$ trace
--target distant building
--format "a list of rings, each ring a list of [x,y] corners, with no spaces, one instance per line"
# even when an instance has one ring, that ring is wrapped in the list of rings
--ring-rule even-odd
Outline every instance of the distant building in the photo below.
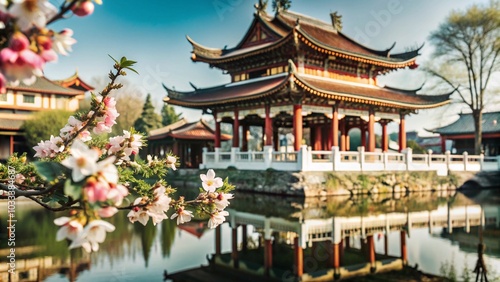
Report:
[[[472,114],[460,114],[458,120],[446,126],[434,129],[428,131],[440,134],[443,148],[446,140],[453,140],[453,153],[461,154],[466,151],[470,154],[474,154],[474,132],[475,134],[474,120]],[[482,146],[485,156],[496,156],[500,154],[500,111],[495,112],[483,113],[482,128]]]
[[[201,120],[192,123],[188,123],[186,119],[182,119],[174,123],[158,129],[151,130],[148,140],[147,154],[162,157],[171,152],[179,158],[180,163],[180,167],[189,168],[198,168],[202,160],[203,148],[214,149],[214,141],[216,133],[205,121]],[[220,134],[222,142],[232,139],[230,135]]]
[[[73,76],[67,79],[58,81],[52,81],[45,77],[38,77],[36,81],[31,85],[26,85],[21,83],[17,86],[8,86],[6,94],[0,94],[0,160],[5,160],[14,152],[29,152],[21,127],[25,120],[31,119],[33,113],[41,111],[54,110],[60,110],[75,111],[79,109],[79,101],[84,98],[85,91],[94,89],[79,78],[77,72]]]

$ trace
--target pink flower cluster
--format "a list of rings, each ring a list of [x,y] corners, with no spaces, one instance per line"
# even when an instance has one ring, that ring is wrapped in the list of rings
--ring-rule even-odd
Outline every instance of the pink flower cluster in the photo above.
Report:
[[[63,139],[60,137],[55,137],[51,135],[50,139],[45,141],[40,141],[37,146],[32,147],[36,152],[34,156],[35,157],[43,158],[50,157],[48,158],[53,158],[59,153],[63,151],[65,147],[64,144]]]
[[[140,134],[132,134],[131,132],[124,130],[123,132],[124,134],[120,136],[111,137],[108,144],[106,146],[108,156],[109,155],[115,155],[120,160],[116,163],[120,163],[124,161],[130,161],[130,156],[138,153],[143,144],[142,138],[144,137]]]
[[[154,225],[168,218],[165,212],[167,212],[170,206],[171,199],[166,193],[166,188],[162,185],[158,185],[160,186],[154,188],[154,197],[153,201],[149,202],[147,198],[140,197],[135,200],[133,204],[135,206],[127,215],[131,223],[138,221],[145,226],[151,216],[151,218]]]
[[[100,103],[102,102],[104,105],[103,109],[98,112],[97,115],[95,127],[93,128],[93,132],[96,134],[106,133],[110,133],[113,125],[116,124],[116,119],[119,115],[116,109],[116,100],[112,97],[107,96],[103,98],[102,96],[97,96],[96,101]],[[92,110],[89,114],[92,115],[93,114]]]
[[[112,156],[98,162],[99,154],[96,150],[90,149],[81,141],[76,139],[70,149],[71,156],[63,160],[61,163],[72,170],[72,178],[74,182],[78,182],[85,180],[82,191],[83,197],[91,204],[96,204],[97,211],[101,217],[109,217],[113,215],[118,211],[115,206],[121,205],[124,197],[128,195],[128,189],[122,185],[118,183],[118,171],[114,163],[116,158]]]
[[[60,131],[60,136],[66,140],[67,140],[79,132],[79,134],[75,137],[77,138],[84,142],[88,141],[92,139],[90,132],[88,130],[84,130],[80,132],[79,131],[83,128],[84,124],[85,123],[73,116],[70,116],[68,120],[68,122]]]
[[[76,40],[72,38],[73,32],[69,29],[64,29],[60,32],[56,32],[47,28],[47,24],[56,18],[59,13],[72,13],[78,16],[86,16],[92,14],[94,10],[94,5],[91,0],[69,0],[65,2],[66,7],[71,7],[71,11],[62,8],[59,10],[47,0],[18,0],[10,1],[2,0],[0,3],[0,29],[7,31],[12,29],[12,34],[7,34],[8,46],[4,48],[0,51],[0,93],[5,93],[7,81],[16,86],[20,81],[28,85],[33,83],[37,76],[42,76],[45,63],[58,60],[58,54],[67,55]],[[94,0],[95,3],[101,4],[101,0]]]
[[[223,186],[223,180],[219,177],[215,177],[215,172],[210,168],[206,174],[201,174],[200,178],[202,181],[202,185],[203,189],[207,192],[207,195],[202,194],[198,197],[206,198],[205,197],[214,202],[216,208],[214,212],[211,213],[208,223],[208,228],[214,228],[221,224],[225,221],[225,217],[230,214],[224,210],[229,204],[229,200],[233,198],[233,194],[218,192],[215,190]]]

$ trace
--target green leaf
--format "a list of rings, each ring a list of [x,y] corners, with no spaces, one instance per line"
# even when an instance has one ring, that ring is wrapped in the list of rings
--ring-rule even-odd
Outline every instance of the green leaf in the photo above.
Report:
[[[65,171],[65,167],[59,163],[55,162],[46,162],[36,161],[38,162],[34,162],[34,164],[38,173],[42,176],[42,178],[49,182],[54,180],[60,175],[62,171]]]
[[[110,55],[108,54],[109,57],[117,64],[119,64],[119,62]]]
[[[69,196],[75,200],[80,198],[82,189],[80,185],[76,185],[69,179],[67,179],[64,186],[64,193],[68,196]]]

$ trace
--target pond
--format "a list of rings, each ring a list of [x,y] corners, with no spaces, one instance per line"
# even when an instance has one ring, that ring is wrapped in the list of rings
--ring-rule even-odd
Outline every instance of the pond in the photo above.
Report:
[[[436,192],[405,195],[384,194],[368,196],[348,197],[300,198],[239,193],[229,207],[232,214],[262,216],[292,223],[304,223],[332,218],[355,221],[360,219],[366,226],[374,216],[388,218],[398,214],[404,214],[413,221],[406,240],[408,265],[431,274],[462,277],[464,271],[473,276],[472,270],[478,260],[477,249],[480,220],[473,221],[477,212],[484,214],[483,238],[486,248],[484,258],[489,271],[488,277],[492,282],[500,276],[500,199],[487,195],[474,195],[473,199],[456,192]],[[49,212],[27,201],[18,200],[16,207],[16,265],[21,281],[163,281],[164,275],[205,265],[215,251],[215,231],[207,228],[204,222],[195,222],[177,227],[174,221],[166,221],[156,226],[149,224],[145,227],[139,224],[129,224],[125,211],[112,220],[117,230],[108,234],[106,242],[100,245],[99,253],[86,254],[80,250],[68,251],[66,242],[55,242],[55,236],[58,228],[53,223],[54,218],[63,214]],[[381,230],[373,233],[375,253],[401,257],[400,231],[392,231],[385,233]],[[9,253],[6,242],[6,203],[0,203],[0,240],[0,262],[4,267]],[[221,225],[221,252],[230,254],[232,249],[231,241],[232,231],[228,222]],[[247,224],[248,248],[257,247],[262,228]],[[352,233],[348,244],[354,248],[361,248],[363,234]],[[431,227],[418,224],[418,216],[423,215],[435,219]],[[447,228],[448,220],[438,219],[439,213],[453,215],[451,233]],[[274,241],[286,243],[286,235],[273,232]],[[0,268],[0,281],[9,281],[4,271]],[[242,228],[238,228],[238,241],[241,245],[243,233]],[[305,263],[304,272],[319,266]],[[276,251],[272,256],[275,261],[280,261],[280,252]],[[469,225],[459,218],[462,214]],[[387,239],[387,251],[384,243]]]

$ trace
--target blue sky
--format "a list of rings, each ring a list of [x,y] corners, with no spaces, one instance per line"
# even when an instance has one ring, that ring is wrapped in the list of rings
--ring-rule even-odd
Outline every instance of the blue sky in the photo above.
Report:
[[[154,0],[137,1],[127,0],[103,0],[103,6],[97,6],[93,15],[83,18],[74,17],[57,23],[52,27],[57,30],[66,27],[73,29],[78,43],[74,45],[72,53],[67,57],[61,57],[57,63],[47,65],[46,74],[49,78],[60,79],[69,76],[77,69],[82,78],[91,83],[93,78],[106,76],[112,63],[107,54],[117,58],[123,56],[138,61],[137,69],[141,75],[129,74],[128,80],[145,93],[151,93],[157,105],[161,105],[161,99],[166,95],[161,84],[181,90],[190,90],[189,81],[199,87],[206,87],[229,82],[229,77],[216,69],[211,69],[205,64],[192,62],[190,58],[191,47],[184,36],[188,35],[200,44],[211,47],[221,48],[225,46],[231,47],[237,44],[244,34],[252,21],[256,0],[188,0],[184,1]],[[347,35],[372,48],[386,49],[396,42],[394,52],[403,51],[408,47],[425,44],[417,63],[421,64],[429,58],[432,48],[427,39],[430,32],[436,29],[452,9],[464,9],[475,3],[487,3],[487,0],[316,0],[292,0],[292,6],[290,10],[330,22],[329,13],[337,10],[342,16],[343,32]],[[426,79],[416,71],[399,71],[380,78],[379,83],[404,88],[414,88],[420,86]],[[418,115],[410,118],[407,124],[408,130],[422,130],[423,124],[419,120],[422,116]],[[186,111],[185,116],[192,120],[199,118],[200,113],[179,108],[178,111]],[[435,121],[425,128],[439,126],[441,121]],[[270,3],[267,12],[272,13]]]

